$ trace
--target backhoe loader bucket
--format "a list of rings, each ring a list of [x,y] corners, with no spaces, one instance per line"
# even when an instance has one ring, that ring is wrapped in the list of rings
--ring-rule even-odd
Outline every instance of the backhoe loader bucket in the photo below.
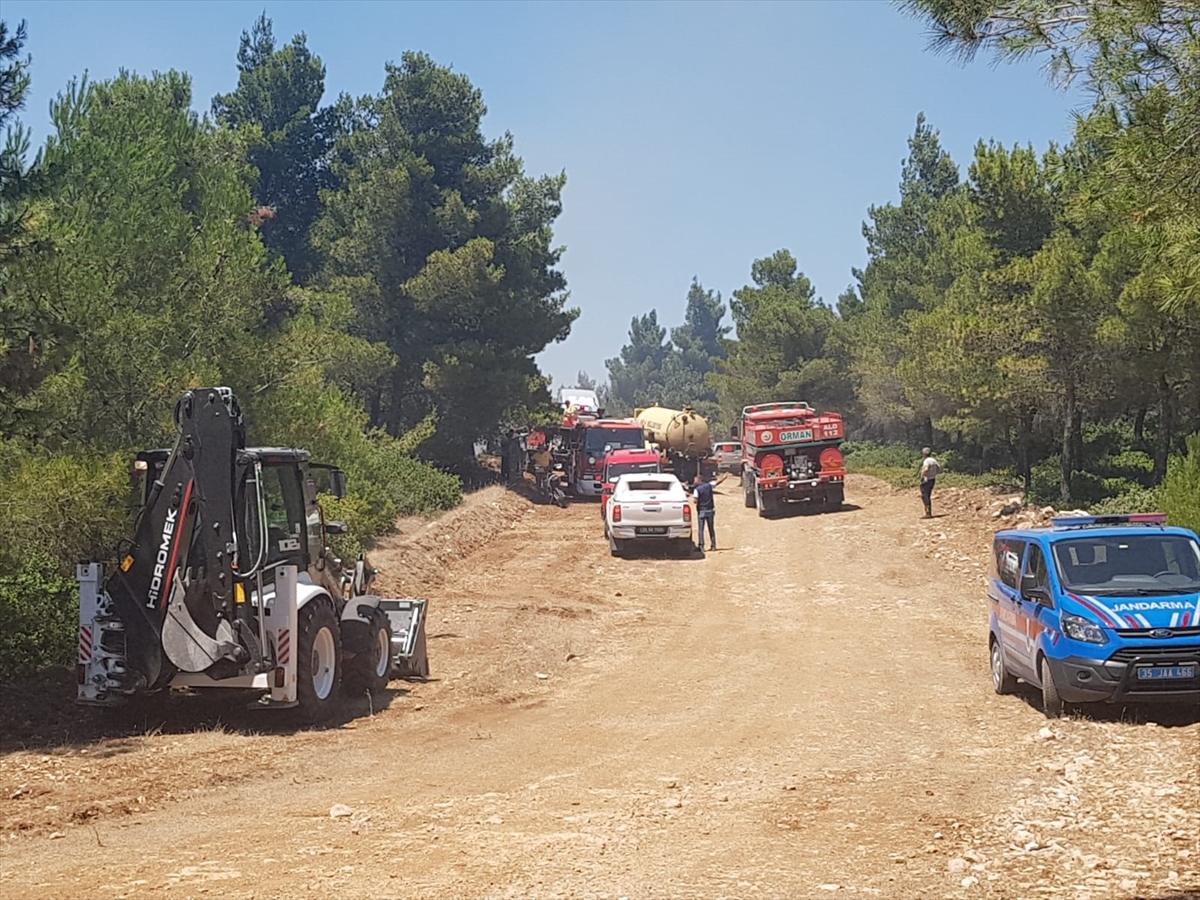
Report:
[[[426,600],[413,598],[393,599],[382,598],[379,602],[379,608],[385,611],[391,623],[394,674],[399,677],[424,679],[429,677],[430,671],[426,646]]]

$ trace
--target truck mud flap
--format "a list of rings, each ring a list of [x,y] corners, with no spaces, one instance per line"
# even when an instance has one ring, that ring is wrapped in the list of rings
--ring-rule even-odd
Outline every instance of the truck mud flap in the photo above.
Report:
[[[428,678],[430,673],[426,644],[426,618],[427,600],[414,598],[392,599],[383,598],[379,602],[379,607],[388,615],[392,629],[393,666],[396,676],[412,678]]]

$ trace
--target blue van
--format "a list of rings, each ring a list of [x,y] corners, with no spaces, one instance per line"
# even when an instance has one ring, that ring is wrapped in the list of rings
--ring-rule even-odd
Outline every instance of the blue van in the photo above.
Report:
[[[1200,538],[1188,529],[1167,526],[1165,514],[1148,513],[1113,516],[1084,516],[1052,519],[1050,528],[999,531],[995,536],[988,592],[990,610],[989,645],[991,675],[997,694],[1012,693],[1019,678],[1041,689],[1045,715],[1060,717],[1065,703],[1158,701],[1195,703],[1200,699]]]

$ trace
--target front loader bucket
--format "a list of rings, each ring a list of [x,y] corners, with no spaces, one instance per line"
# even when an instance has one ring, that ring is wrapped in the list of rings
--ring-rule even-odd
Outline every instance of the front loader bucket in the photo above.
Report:
[[[429,677],[430,671],[426,646],[426,618],[427,600],[414,598],[394,599],[382,598],[379,602],[379,608],[385,611],[391,623],[394,673],[399,677],[424,679]]]

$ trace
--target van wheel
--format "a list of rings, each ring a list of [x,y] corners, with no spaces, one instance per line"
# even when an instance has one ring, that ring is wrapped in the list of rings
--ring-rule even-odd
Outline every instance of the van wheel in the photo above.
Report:
[[[346,664],[342,682],[347,694],[359,696],[365,692],[378,693],[385,689],[389,681],[392,666],[391,627],[389,618],[382,609],[374,608],[367,623],[347,622],[342,626],[348,630],[352,626],[357,630],[365,630],[365,634],[357,635],[359,645],[368,648],[359,652]]]
[[[990,642],[990,663],[993,688],[998,695],[1005,695],[1014,693],[1017,686],[1017,679],[1007,672],[1003,657],[1003,652],[997,640],[993,638]]]
[[[314,723],[328,718],[337,706],[339,683],[341,679],[341,662],[342,650],[338,622],[329,604],[321,599],[314,599],[300,609],[298,618],[297,665],[297,697],[299,714],[305,722]]]
[[[1043,709],[1044,715],[1048,718],[1060,718],[1063,714],[1065,705],[1059,694],[1051,672],[1049,664],[1046,658],[1042,657],[1039,671],[1041,683]]]

